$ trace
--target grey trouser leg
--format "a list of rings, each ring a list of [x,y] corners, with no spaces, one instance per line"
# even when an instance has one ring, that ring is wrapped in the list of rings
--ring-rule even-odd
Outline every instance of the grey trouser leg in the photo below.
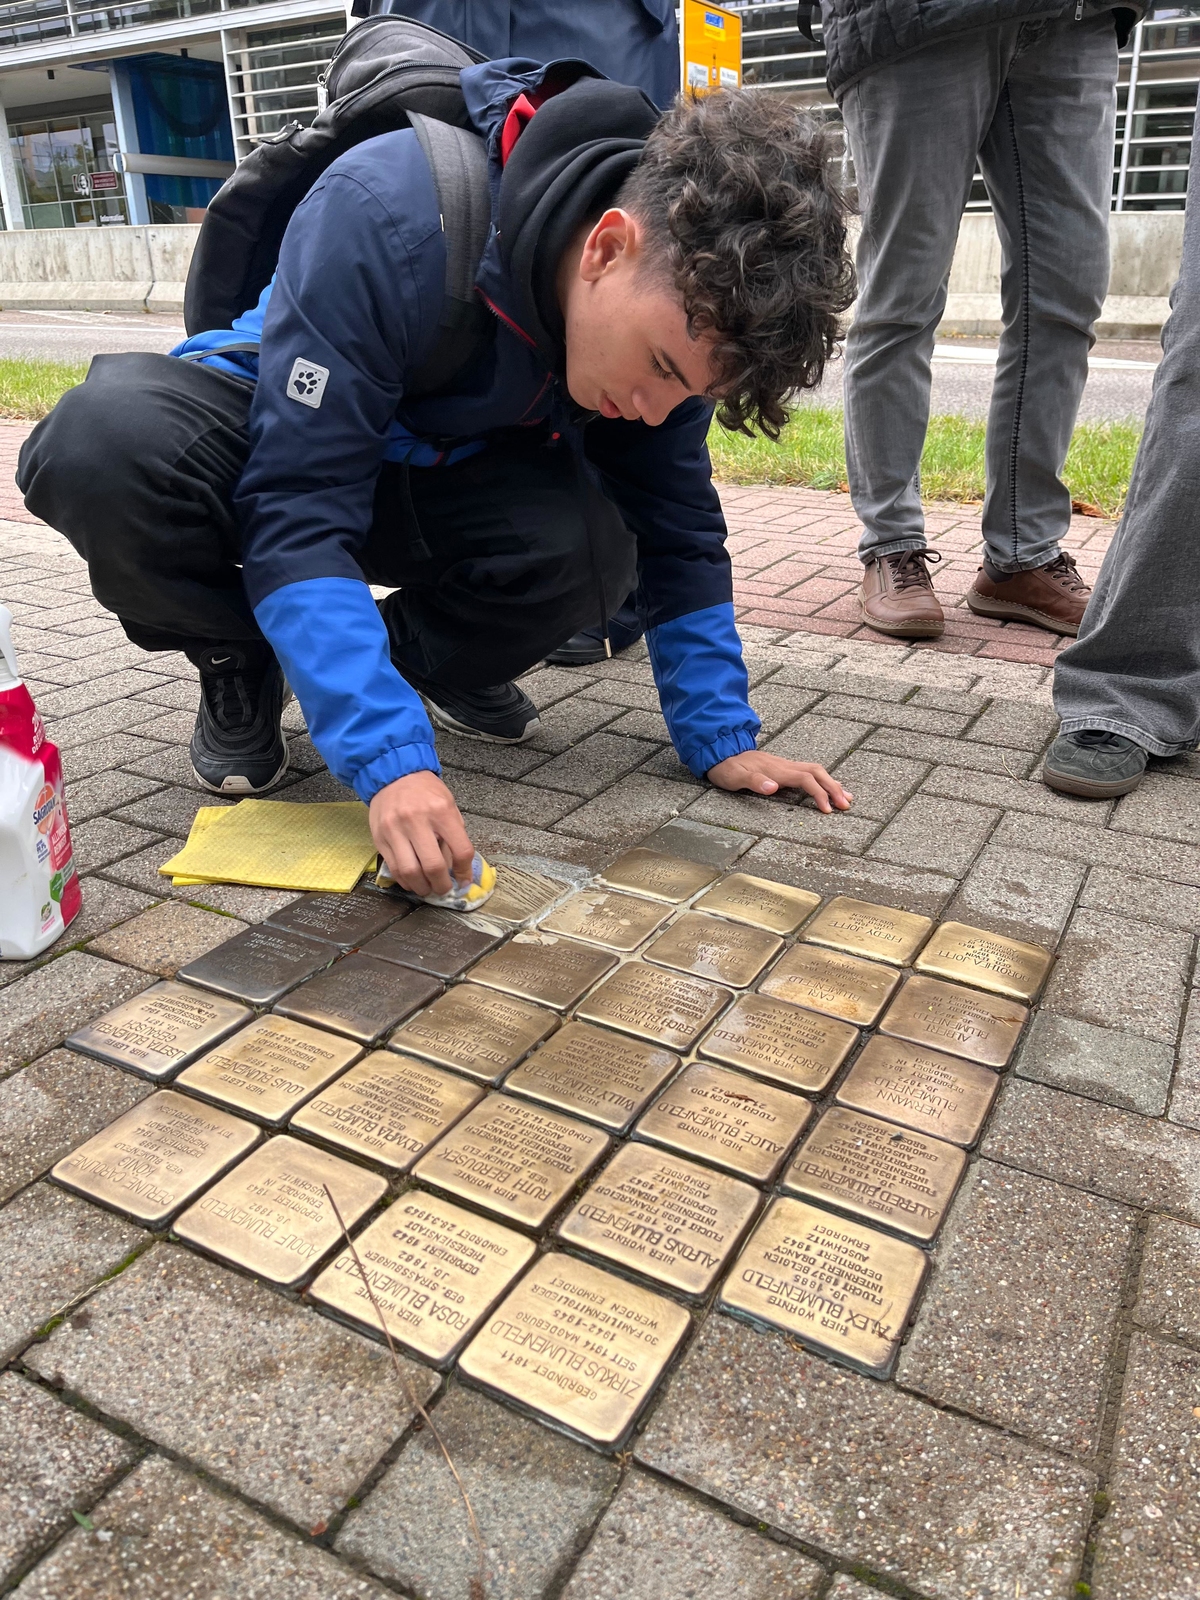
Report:
[[[1193,143],[1181,273],[1172,295],[1172,312],[1163,333],[1164,358],[1157,371],[1124,515],[1104,562],[1075,643],[1057,658],[1053,700],[1065,732],[1102,728],[1127,737],[1155,755],[1166,757],[1194,749],[1200,741],[1200,138]]]
[[[864,226],[858,254],[861,289],[846,347],[845,398],[846,447],[851,496],[865,529],[859,552],[863,560],[925,545],[918,467],[929,415],[930,363],[961,217],[978,155],[991,198],[1002,245],[1003,326],[988,432],[988,487],[982,526],[988,557],[1002,571],[1035,568],[1054,558],[1070,517],[1070,497],[1059,478],[1087,371],[1087,357],[1108,279],[1108,236],[1117,50],[1112,14],[1089,15],[1077,24],[1070,13],[1046,24],[1008,24],[978,30],[935,45],[868,75],[847,91],[842,106],[858,179]]]

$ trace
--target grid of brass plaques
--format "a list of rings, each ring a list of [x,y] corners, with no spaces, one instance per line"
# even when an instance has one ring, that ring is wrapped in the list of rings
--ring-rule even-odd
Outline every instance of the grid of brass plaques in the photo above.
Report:
[[[864,1027],[874,1025],[900,980],[898,972],[871,961],[810,945],[797,944],[788,949],[760,985],[760,991],[814,1011]]]
[[[631,952],[672,915],[669,906],[613,891],[594,889],[579,892],[543,920],[539,925],[543,930],[571,937],[620,952]]]
[[[407,1172],[416,1160],[485,1094],[483,1086],[419,1060],[389,1051],[374,1051],[325,1088],[292,1117],[291,1128],[341,1152],[398,1173]]]
[[[617,963],[617,957],[612,953],[551,934],[518,933],[513,939],[485,957],[471,969],[471,981],[559,1010],[569,1008]]]
[[[958,985],[923,976],[909,978],[880,1023],[880,1032],[997,1068],[1007,1066],[1028,1016],[1027,1007],[1009,1000],[974,992]]]
[[[578,1006],[576,1014],[581,1019],[608,1026],[677,1050],[691,1046],[732,997],[728,989],[630,961],[621,967]]]
[[[899,1040],[877,1035],[870,1038],[837,1091],[837,1102],[968,1148],[975,1143],[1001,1082],[993,1070]]]
[[[274,1005],[277,1013],[348,1036],[363,1045],[371,1045],[417,1009],[427,1004],[442,991],[442,980],[358,953],[348,955],[330,968],[305,981]]]
[[[685,1068],[634,1126],[634,1134],[683,1154],[695,1155],[708,1162],[759,1184],[769,1183],[775,1177],[799,1133],[812,1115],[812,1104],[800,1096],[748,1078],[729,1069],[699,1061]]]
[[[182,980],[254,1006],[269,1006],[307,978],[333,963],[339,953],[336,946],[304,936],[263,925],[253,926],[181,968],[177,976]]]
[[[914,964],[917,971],[960,981],[1018,1001],[1030,1001],[1036,996],[1048,971],[1051,959],[1050,953],[1042,947],[1010,939],[954,922],[947,922],[938,929]]]
[[[361,1054],[361,1047],[353,1041],[281,1016],[268,1015],[257,1019],[180,1073],[177,1084],[195,1094],[275,1128],[281,1126],[300,1104],[350,1065]]]
[[[266,918],[266,925],[282,929],[334,944],[346,950],[358,947],[410,912],[412,908],[404,902],[378,894],[307,893]]]
[[[785,936],[793,934],[821,902],[821,897],[811,892],[740,873],[734,873],[724,878],[695,901],[695,908]]]
[[[819,1093],[827,1086],[859,1041],[859,1032],[853,1026],[760,994],[742,996],[710,1028],[699,1043],[699,1053],[706,1058],[741,1069],[800,1092]]]
[[[599,1124],[610,1131],[623,1132],[661,1086],[680,1065],[680,1058],[666,1049],[579,1022],[568,1022],[506,1078],[504,1088]]]
[[[163,1081],[250,1020],[253,1014],[246,1006],[174,981],[158,983],[77,1031],[66,1042],[71,1047],[155,1081]]]
[[[679,904],[692,897],[721,875],[716,869],[684,859],[667,857],[647,849],[638,847],[627,851],[601,873],[599,881],[611,887],[629,891],[673,904]]]
[[[496,1081],[559,1026],[559,1018],[554,1012],[529,1002],[466,982],[449,990],[393,1034],[387,1047],[421,1057],[489,1083]]]
[[[834,897],[808,924],[802,936],[804,940],[860,956],[901,966],[907,965],[925,941],[933,928],[932,919],[845,896]]]
[[[645,953],[647,961],[737,988],[745,988],[754,981],[783,945],[778,935],[701,912],[690,911],[684,913],[650,943]]]

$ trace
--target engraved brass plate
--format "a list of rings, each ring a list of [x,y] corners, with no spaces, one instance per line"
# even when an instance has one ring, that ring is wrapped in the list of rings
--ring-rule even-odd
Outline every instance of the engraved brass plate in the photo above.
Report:
[[[472,981],[561,1010],[570,1007],[616,964],[617,957],[613,954],[548,933],[517,933],[508,943],[478,961],[469,973]]]
[[[760,994],[742,995],[701,1040],[697,1050],[702,1057],[747,1071],[791,1089],[817,1094],[830,1082],[859,1040],[859,1030],[851,1025]]]
[[[500,943],[504,935],[497,929],[482,926],[467,915],[430,907],[421,907],[365,944],[361,953],[445,979],[457,977],[474,961]]]
[[[124,1213],[151,1230],[164,1227],[172,1215],[254,1146],[261,1131],[251,1123],[170,1089],[152,1094],[54,1166],[51,1176],[66,1188]]]
[[[367,1284],[394,1340],[435,1365],[447,1366],[537,1251],[529,1238],[433,1195],[413,1190],[401,1196],[354,1241],[362,1272],[346,1249],[318,1277],[309,1291],[310,1299],[380,1335],[380,1323]]]
[[[346,1035],[364,1045],[372,1044],[413,1012],[433,1000],[443,990],[441,979],[360,954],[351,954],[304,983],[280,1000],[274,1009],[283,1015]]]
[[[695,903],[695,909],[715,913],[781,935],[791,935],[821,902],[821,897],[813,892],[736,872],[721,880]]]
[[[562,1240],[650,1278],[685,1295],[700,1297],[708,1291],[744,1232],[759,1203],[758,1190],[745,1183],[647,1145],[630,1144],[622,1148],[566,1216],[557,1231]]]
[[[647,961],[742,989],[752,983],[781,948],[782,940],[775,934],[699,912],[687,912],[651,942],[644,954]]]
[[[540,926],[544,931],[557,933],[624,953],[631,952],[667,920],[671,912],[663,904],[604,889],[587,889],[575,895],[542,921]]]
[[[720,875],[717,869],[682,858],[668,856],[643,848],[635,848],[627,851],[599,875],[599,881],[616,889],[627,890],[672,904],[677,904],[690,898],[713,882]]]
[[[610,1449],[620,1445],[688,1329],[690,1314],[672,1301],[577,1259],[552,1252],[540,1258],[486,1322],[461,1358],[459,1371],[595,1444]]]
[[[394,1173],[405,1172],[437,1139],[484,1095],[482,1086],[418,1060],[388,1051],[374,1051],[323,1090],[292,1116],[290,1127],[340,1151],[377,1164]]]
[[[836,1094],[837,1102],[968,1148],[975,1143],[1001,1081],[990,1069],[903,1041],[876,1035],[869,1040]]]
[[[939,1231],[966,1165],[966,1156],[958,1147],[836,1105],[825,1112],[800,1148],[781,1182],[787,1192],[837,1207],[868,1222],[879,1222],[922,1242],[931,1241]]]
[[[173,1227],[176,1236],[271,1282],[284,1286],[297,1286],[344,1237],[324,1186],[328,1186],[347,1229],[352,1229],[387,1190],[386,1178],[285,1135],[266,1141],[182,1214]]]
[[[390,1039],[387,1047],[456,1069],[484,1082],[495,1082],[557,1028],[560,1020],[554,1012],[520,999],[471,984],[456,985],[397,1031]]]
[[[680,1065],[680,1057],[663,1048],[578,1022],[568,1022],[505,1080],[505,1089],[596,1122],[611,1131],[623,1132],[662,1084]]]
[[[314,973],[330,965],[338,955],[336,946],[263,925],[249,928],[178,970],[177,978],[255,1006],[268,1006]]]
[[[361,945],[407,914],[411,908],[401,901],[392,900],[378,894],[308,893],[266,918],[267,925],[298,933],[349,949]]]
[[[730,991],[697,979],[681,976],[633,961],[622,966],[577,1007],[578,1018],[609,1026],[675,1049],[687,1049],[732,997]]]
[[[414,1168],[416,1178],[533,1231],[541,1229],[574,1187],[603,1156],[611,1141],[599,1130],[546,1109],[499,1094],[490,1094],[461,1120]]]
[[[754,1080],[719,1066],[696,1062],[680,1073],[636,1124],[634,1134],[685,1155],[693,1155],[762,1185],[771,1181],[781,1167],[796,1138],[812,1116],[813,1106],[801,1097]]]
[[[806,1344],[874,1376],[887,1377],[927,1266],[927,1257],[917,1247],[794,1199],[781,1197],[772,1203],[729,1273],[720,1296],[721,1307],[791,1333]]]
[[[818,1012],[864,1027],[874,1024],[901,980],[899,973],[891,968],[856,957],[806,944],[797,944],[786,952],[760,985],[760,992]]]
[[[159,983],[81,1028],[66,1041],[68,1046],[124,1068],[153,1081],[165,1081],[192,1060],[250,1020],[254,1014],[245,1006],[173,981]]]
[[[213,1050],[182,1072],[177,1085],[272,1127],[280,1127],[299,1106],[357,1058],[362,1048],[355,1042],[277,1015],[257,1019],[224,1045]]]
[[[914,976],[907,981],[880,1023],[880,1032],[999,1068],[1008,1064],[1029,1012],[1025,1006],[1001,997],[994,997],[924,976]]]
[[[520,924],[535,918],[544,912],[567,892],[567,885],[545,875],[512,866],[501,865],[496,868],[498,881],[494,892],[481,909],[481,913],[489,918],[512,924]]]
[[[948,922],[940,925],[914,964],[917,971],[966,983],[999,995],[1022,1001],[1031,1001],[1041,987],[1052,960],[1051,952],[1041,946],[1011,939],[955,922]]]
[[[803,936],[805,941],[844,951],[851,954],[903,966],[909,963],[933,927],[932,919],[845,896],[839,896],[830,901],[805,929]]]

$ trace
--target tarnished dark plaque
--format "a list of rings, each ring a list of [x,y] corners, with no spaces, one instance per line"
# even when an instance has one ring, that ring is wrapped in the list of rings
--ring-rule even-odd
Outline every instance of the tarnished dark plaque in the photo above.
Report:
[[[310,979],[282,999],[274,1008],[279,1014],[344,1034],[364,1045],[373,1044],[405,1018],[435,998],[443,990],[441,979],[360,954],[346,955],[332,967]]]
[[[223,1045],[200,1058],[179,1076],[178,1086],[272,1127],[280,1127],[307,1098],[349,1066],[362,1051],[356,1042],[273,1014],[256,1020]]]
[[[616,889],[630,891],[673,904],[687,900],[720,876],[717,869],[682,858],[668,856],[643,848],[635,848],[627,851],[600,874],[600,881]]]
[[[542,1256],[484,1324],[461,1358],[459,1371],[602,1448],[618,1448],[689,1327],[689,1312],[666,1298],[580,1260],[557,1253]]]
[[[687,1155],[693,1155],[759,1184],[769,1183],[776,1175],[798,1135],[812,1116],[813,1106],[800,1096],[757,1081],[720,1066],[697,1062],[683,1069],[635,1125],[634,1135]]]
[[[650,943],[645,953],[646,961],[739,988],[750,986],[783,945],[780,937],[761,929],[729,921],[701,912],[684,913]]]
[[[65,1042],[70,1047],[158,1082],[168,1080],[181,1068],[252,1019],[253,1011],[240,1004],[174,981],[160,982],[81,1028]]]
[[[294,1288],[345,1238],[324,1186],[328,1187],[347,1228],[351,1230],[382,1196],[388,1184],[383,1177],[284,1134],[261,1145],[179,1217],[173,1231],[180,1238],[273,1283]]]
[[[363,954],[446,979],[457,977],[474,961],[499,944],[505,935],[498,928],[482,925],[474,916],[430,907],[421,907],[362,946]]]
[[[858,1028],[761,994],[743,995],[712,1026],[701,1040],[697,1051],[703,1057],[750,1072],[791,1089],[816,1094],[830,1082],[859,1040]]]
[[[319,1093],[292,1117],[290,1127],[340,1151],[380,1165],[390,1172],[405,1172],[455,1122],[484,1095],[482,1086],[422,1061],[388,1051],[374,1051]]]
[[[153,1093],[62,1160],[52,1169],[51,1177],[66,1188],[127,1215],[149,1229],[162,1229],[178,1210],[252,1148],[261,1136],[258,1126],[170,1089]]]
[[[662,1084],[680,1065],[680,1057],[664,1048],[582,1023],[569,1021],[505,1080],[505,1089],[601,1124],[610,1131],[623,1132]]]
[[[1031,1001],[1039,991],[1052,961],[1051,951],[1039,945],[1018,941],[955,922],[946,922],[939,926],[915,963],[916,971],[966,983],[999,995],[1021,1001]]]
[[[876,1035],[870,1039],[837,1092],[837,1102],[968,1148],[975,1143],[1001,1081],[992,1070],[906,1041]]]
[[[645,1144],[634,1143],[621,1148],[559,1225],[558,1235],[566,1243],[585,1250],[693,1298],[705,1295],[738,1243],[757,1208],[760,1197],[754,1186]]]
[[[499,865],[497,869],[497,884],[493,894],[481,909],[482,914],[491,919],[510,924],[523,924],[543,913],[567,892],[568,886],[562,882],[539,873],[507,865]]]
[[[505,1095],[489,1094],[435,1145],[414,1167],[415,1178],[536,1232],[542,1228],[575,1186],[603,1156],[611,1141],[600,1130],[554,1112]]]
[[[542,929],[625,953],[631,952],[667,920],[671,910],[664,904],[605,889],[587,889],[573,896],[540,923]]]
[[[536,1253],[536,1244],[525,1236],[431,1194],[409,1190],[354,1240],[359,1265],[346,1249],[316,1278],[308,1297],[380,1337],[380,1312],[394,1341],[439,1367],[450,1363],[480,1323]]]
[[[723,1308],[788,1332],[815,1349],[876,1377],[887,1377],[927,1267],[927,1256],[917,1247],[793,1198],[773,1201],[727,1276],[719,1301]]]
[[[517,934],[507,943],[483,958],[470,971],[470,980],[560,1010],[570,1007],[616,964],[617,958],[614,954],[552,934],[538,931]]]
[[[891,968],[856,957],[806,944],[797,944],[785,952],[760,985],[760,992],[821,1013],[836,1017],[861,1027],[871,1026],[878,1018],[900,981],[900,974]]]
[[[376,893],[308,893],[271,915],[266,921],[268,925],[322,940],[348,949],[361,945],[407,914],[411,908],[402,901],[390,899]]]
[[[732,997],[730,990],[634,961],[624,964],[577,1007],[578,1018],[609,1026],[675,1049],[687,1049]]]
[[[695,902],[695,909],[720,915],[780,935],[793,934],[820,903],[822,897],[812,892],[742,873],[734,873],[718,882]]]
[[[850,954],[903,966],[909,963],[933,928],[932,919],[884,906],[844,896],[838,896],[829,902],[805,929],[802,937],[805,941],[844,951]]]
[[[825,1112],[799,1148],[781,1183],[785,1191],[821,1203],[827,1203],[868,1221],[879,1223],[922,1242],[930,1242],[940,1230],[965,1167],[966,1157],[958,1147],[836,1105]]]
[[[907,981],[880,1023],[880,1032],[998,1068],[1005,1066],[1012,1054],[1028,1015],[1028,1009],[1019,1003],[923,976],[914,976]]]
[[[178,979],[256,1006],[268,1006],[314,973],[332,964],[339,952],[335,945],[261,925],[253,926],[179,969]]]
[[[472,984],[459,984],[448,991],[392,1035],[387,1047],[462,1071],[484,1082],[495,1082],[559,1026],[559,1017],[552,1011],[517,998]]]

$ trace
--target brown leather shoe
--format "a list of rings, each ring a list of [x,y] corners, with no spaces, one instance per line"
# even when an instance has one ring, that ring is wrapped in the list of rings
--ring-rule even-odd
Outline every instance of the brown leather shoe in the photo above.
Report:
[[[1092,591],[1078,573],[1073,557],[1063,551],[1053,561],[1042,567],[1012,574],[999,573],[986,558],[965,598],[968,606],[975,614],[994,618],[1027,622],[1064,635],[1076,636]]]
[[[940,554],[918,548],[866,562],[860,598],[860,609],[863,620],[872,629],[891,636],[922,639],[939,637],[944,631],[943,611],[934,593],[926,563],[940,561]]]

